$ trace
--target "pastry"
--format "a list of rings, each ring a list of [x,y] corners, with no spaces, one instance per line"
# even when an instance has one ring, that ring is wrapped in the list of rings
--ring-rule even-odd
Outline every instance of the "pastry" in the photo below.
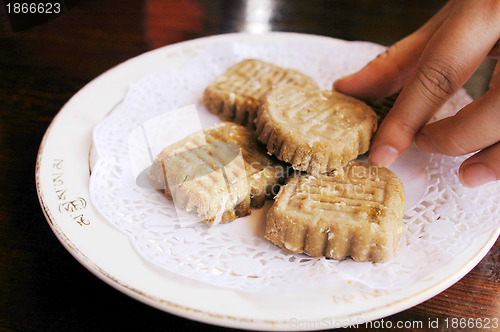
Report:
[[[164,185],[166,197],[174,201],[177,206],[189,212],[195,212],[205,223],[226,222],[250,214],[252,207],[261,208],[267,198],[272,198],[278,190],[277,186],[285,180],[287,175],[286,166],[278,160],[267,154],[266,150],[258,141],[254,133],[242,126],[229,122],[223,122],[204,130],[190,135],[184,139],[164,149],[157,157],[152,166],[150,177],[154,186],[158,188],[159,183]]]
[[[268,151],[273,154],[279,159],[291,164],[294,169],[314,174],[329,172],[341,168],[359,155],[368,151],[371,138],[377,127],[377,116],[371,108],[361,101],[335,91],[312,91],[291,87],[275,89],[268,94],[265,101],[258,114],[256,131],[260,141],[266,144]]]
[[[317,90],[318,87],[312,78],[298,71],[291,69],[286,69],[264,61],[253,59],[246,59],[232,66],[221,76],[208,86],[204,92],[203,101],[208,110],[213,113],[219,115],[222,120],[235,122],[253,129],[255,128],[254,120],[258,109],[261,105],[267,93],[276,87],[285,85],[301,87],[305,89],[313,90]]]
[[[402,183],[396,175],[386,168],[356,162],[352,162],[344,168],[344,172],[335,172],[329,175],[294,174],[276,195],[274,204],[268,212],[265,237],[274,244],[293,253],[305,253],[311,256],[324,256],[336,259],[342,259],[349,256],[358,261],[382,262],[391,259],[397,249],[403,226],[402,220],[404,213],[404,191]]]

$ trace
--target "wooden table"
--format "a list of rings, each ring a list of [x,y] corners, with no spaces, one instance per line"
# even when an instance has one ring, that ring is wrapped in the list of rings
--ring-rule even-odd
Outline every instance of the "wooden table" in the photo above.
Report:
[[[2,33],[0,37],[0,275],[0,331],[103,331],[126,330],[161,331],[183,328],[214,330],[222,329],[170,315],[136,301],[108,286],[86,270],[63,248],[48,226],[38,202],[34,178],[37,151],[44,133],[52,119],[68,99],[87,83],[109,68],[131,57],[161,46],[198,37],[262,27],[251,21],[244,1],[100,0],[65,1],[64,14],[39,26],[15,31],[33,22],[21,17],[11,25],[4,15],[0,15]],[[389,45],[413,31],[437,11],[444,1],[427,0],[418,2],[357,0],[307,1],[272,1],[273,12],[263,29],[317,34],[352,40],[366,40]],[[472,271],[448,289],[418,306],[384,319],[385,322],[440,320],[442,331],[445,318],[498,318],[500,314],[500,246],[499,241]],[[475,98],[486,90],[491,64],[486,63],[467,87]],[[248,6],[268,1],[247,1]]]

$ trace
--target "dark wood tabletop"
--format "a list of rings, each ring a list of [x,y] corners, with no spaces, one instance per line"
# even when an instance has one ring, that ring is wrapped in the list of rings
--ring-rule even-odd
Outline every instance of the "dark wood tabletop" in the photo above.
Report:
[[[0,1],[0,257],[0,331],[168,331],[180,329],[219,330],[223,328],[184,319],[150,307],[123,294],[98,279],[75,260],[59,242],[46,221],[38,200],[35,185],[35,167],[38,149],[45,131],[62,106],[80,89],[104,71],[132,57],[159,47],[204,36],[243,31],[250,25],[248,7],[264,5],[272,9],[266,23],[270,30],[309,33],[351,40],[364,40],[389,45],[415,30],[435,13],[445,2],[434,0],[409,1],[333,0],[287,1],[179,0],[75,0],[62,2],[61,14],[43,17],[7,15],[7,5],[14,1]],[[444,319],[463,318],[500,318],[500,245],[498,241],[483,260],[462,279],[438,295],[410,309],[384,318],[386,322],[439,320],[439,330],[445,330]],[[492,64],[486,61],[467,85],[468,90],[475,99],[486,90]]]

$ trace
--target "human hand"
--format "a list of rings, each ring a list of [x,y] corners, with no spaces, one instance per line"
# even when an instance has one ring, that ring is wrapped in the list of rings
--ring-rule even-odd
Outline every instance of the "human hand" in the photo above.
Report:
[[[358,72],[334,82],[335,90],[364,99],[386,97],[398,91],[404,86],[392,109],[381,124],[372,142],[370,156],[371,163],[388,167],[414,142],[420,149],[426,152],[457,156],[479,151],[461,164],[459,171],[459,179],[465,186],[474,187],[500,179],[500,64],[496,65],[488,90],[485,94],[459,111],[456,115],[427,125],[429,120],[445,101],[463,85],[486,57],[500,58],[500,0],[471,1],[451,0],[439,12],[417,31],[393,45]]]

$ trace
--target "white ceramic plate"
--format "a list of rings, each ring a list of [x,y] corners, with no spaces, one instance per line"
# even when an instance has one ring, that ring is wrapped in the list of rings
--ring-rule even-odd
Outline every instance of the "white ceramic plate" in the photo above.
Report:
[[[263,35],[231,34],[199,39],[165,47],[139,56],[121,64],[98,77],[73,96],[54,119],[41,144],[36,167],[36,181],[40,202],[50,226],[60,241],[77,260],[94,274],[115,288],[138,300],[170,313],[202,322],[224,326],[260,330],[326,329],[356,324],[384,317],[399,312],[423,302],[450,286],[471,270],[484,256],[495,242],[500,230],[479,236],[466,251],[430,276],[408,288],[397,290],[378,290],[355,284],[333,285],[324,289],[313,291],[298,290],[266,295],[252,295],[184,279],[178,276],[155,268],[143,260],[133,248],[127,236],[112,226],[98,214],[89,199],[90,156],[92,128],[123,100],[129,84],[158,70],[177,68],[214,43],[234,41],[258,44],[270,42],[297,42],[314,39],[319,43],[330,43],[331,39],[324,37],[286,33],[270,33]]]

